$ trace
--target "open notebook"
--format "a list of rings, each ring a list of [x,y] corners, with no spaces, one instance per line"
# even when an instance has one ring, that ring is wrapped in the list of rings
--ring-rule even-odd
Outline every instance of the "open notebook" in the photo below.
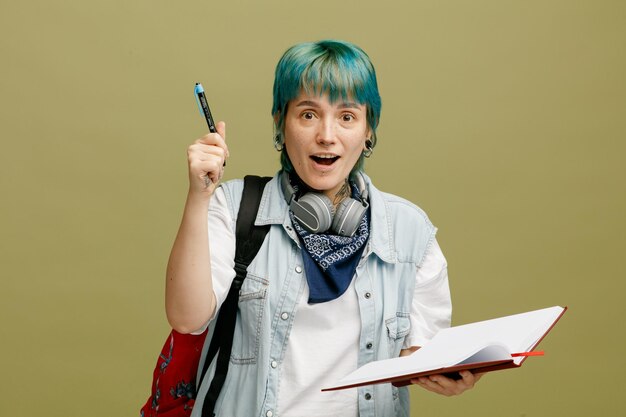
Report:
[[[519,367],[556,323],[568,308],[555,306],[549,308],[453,327],[441,330],[427,343],[417,351],[408,356],[372,362],[361,367],[322,391],[338,390],[360,386],[390,382],[397,386],[408,385],[412,378],[436,374],[444,374],[454,378],[458,376],[457,372],[461,370],[484,372]]]

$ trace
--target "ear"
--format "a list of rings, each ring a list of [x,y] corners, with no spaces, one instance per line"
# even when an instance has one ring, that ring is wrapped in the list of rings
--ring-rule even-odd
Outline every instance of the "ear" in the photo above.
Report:
[[[372,133],[370,128],[368,128],[366,134],[363,144],[363,151],[368,150],[368,143],[371,143]]]

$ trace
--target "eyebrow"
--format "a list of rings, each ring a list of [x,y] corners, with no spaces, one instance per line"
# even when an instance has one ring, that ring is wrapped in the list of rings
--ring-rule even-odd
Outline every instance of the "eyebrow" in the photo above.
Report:
[[[316,107],[316,108],[320,107],[318,103],[314,101],[308,100],[304,100],[300,102],[294,107]],[[358,103],[352,102],[343,102],[338,105],[339,109],[350,108],[358,109],[359,107]]]

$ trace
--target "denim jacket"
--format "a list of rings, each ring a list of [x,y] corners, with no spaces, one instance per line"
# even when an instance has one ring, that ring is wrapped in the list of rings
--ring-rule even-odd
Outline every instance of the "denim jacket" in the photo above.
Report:
[[[306,284],[298,237],[292,225],[277,175],[265,187],[255,223],[259,225],[271,224],[271,228],[258,254],[248,268],[248,273],[240,292],[239,307],[228,374],[215,407],[215,416],[241,416],[278,417],[277,398],[281,361],[286,350],[289,334],[296,312],[297,301]],[[358,362],[358,367],[372,361],[398,357],[405,337],[409,333],[411,304],[414,292],[416,268],[420,265],[436,230],[422,210],[406,200],[377,190],[366,175],[371,211],[370,236],[365,252],[356,270],[355,279],[361,322]],[[387,416],[409,416],[409,399],[407,387],[397,388],[388,383],[358,388],[358,408],[360,417]],[[231,214],[234,228],[243,188],[243,180],[234,180],[222,184]],[[215,360],[210,366],[203,381],[198,381],[199,390],[192,417],[200,417],[202,404],[215,369]],[[200,363],[200,370],[214,330],[214,321],[209,324],[209,330]]]

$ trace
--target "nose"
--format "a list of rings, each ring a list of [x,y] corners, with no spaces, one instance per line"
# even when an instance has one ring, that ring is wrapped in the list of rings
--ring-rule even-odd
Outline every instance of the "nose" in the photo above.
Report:
[[[317,134],[317,141],[320,145],[325,146],[329,146],[333,144],[336,140],[336,136],[335,125],[334,121],[324,117],[319,125],[319,128]]]

